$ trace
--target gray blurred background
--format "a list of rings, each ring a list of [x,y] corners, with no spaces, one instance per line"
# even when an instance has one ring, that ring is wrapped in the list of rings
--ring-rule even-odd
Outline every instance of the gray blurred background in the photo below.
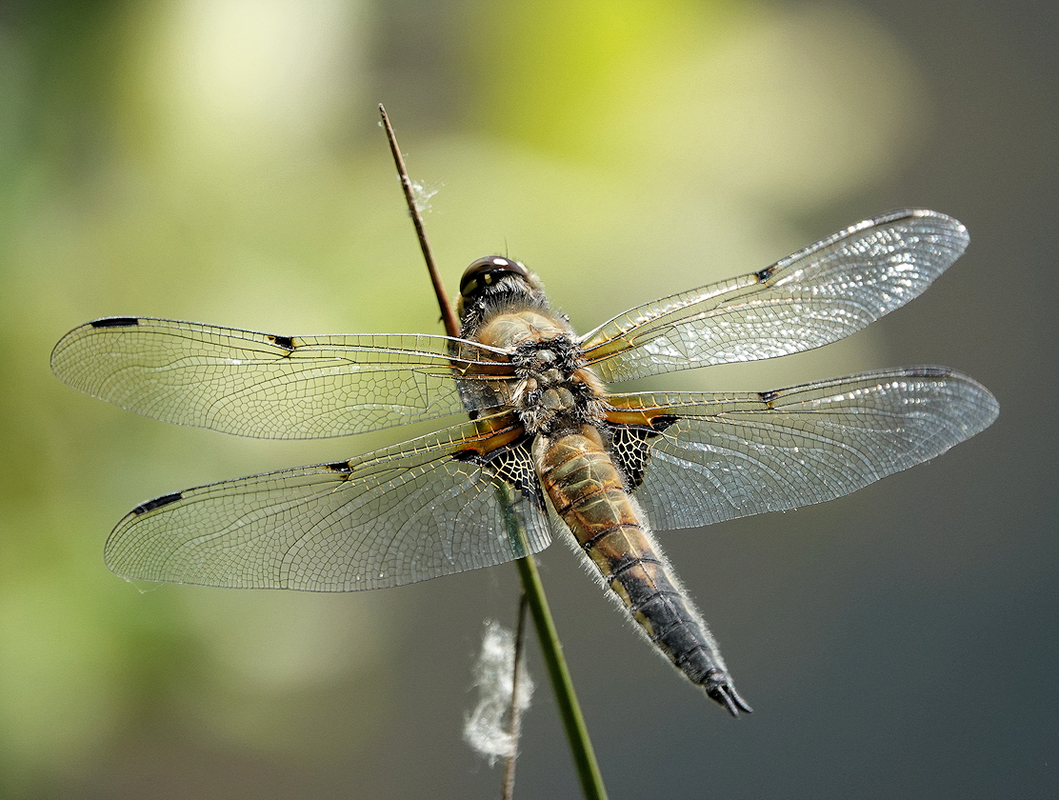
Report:
[[[928,206],[961,218],[973,236],[968,254],[922,298],[840,345],[773,363],[680,373],[644,387],[762,389],[891,365],[943,363],[974,375],[1000,398],[1001,417],[988,431],[937,460],[827,505],[661,537],[715,632],[753,715],[733,722],[648,650],[561,544],[541,556],[541,569],[611,797],[1039,798],[1056,796],[1059,744],[1057,597],[1057,139],[1059,84],[1056,4],[869,1],[802,3],[679,0],[603,2],[187,0],[147,3],[50,1],[0,4],[0,436],[0,796],[15,798],[457,798],[498,796],[499,776],[464,746],[459,728],[474,702],[471,671],[485,618],[512,624],[518,593],[513,565],[365,595],[321,596],[163,586],[142,592],[106,571],[100,553],[109,528],[135,504],[162,493],[243,474],[346,457],[399,438],[401,433],[311,443],[253,442],[144,420],[64,388],[48,371],[49,348],[72,326],[113,313],[173,317],[283,333],[442,331],[374,108],[386,102],[415,178],[437,191],[426,223],[451,291],[471,259],[497,251],[527,261],[582,332],[634,304],[761,267],[868,215],[904,205]],[[524,724],[517,797],[580,796],[535,641],[528,662],[540,688]]]

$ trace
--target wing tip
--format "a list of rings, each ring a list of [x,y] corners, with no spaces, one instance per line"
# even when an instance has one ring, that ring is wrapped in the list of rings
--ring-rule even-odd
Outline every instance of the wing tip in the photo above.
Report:
[[[953,261],[959,258],[966,249],[970,242],[970,236],[967,227],[957,219],[945,213],[925,208],[909,207],[896,209],[868,219],[853,228],[858,229],[894,223],[904,220],[913,221],[932,220],[951,242],[950,247],[954,252]]]

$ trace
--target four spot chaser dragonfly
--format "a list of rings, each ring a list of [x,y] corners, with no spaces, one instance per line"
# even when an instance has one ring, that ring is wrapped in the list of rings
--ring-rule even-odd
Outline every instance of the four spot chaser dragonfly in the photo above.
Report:
[[[680,671],[734,715],[751,709],[736,691],[716,643],[651,532],[696,527],[750,514],[790,509],[843,496],[888,475],[934,457],[989,426],[999,412],[995,398],[976,381],[949,368],[928,366],[884,370],[764,392],[609,393],[604,385],[694,367],[770,358],[815,348],[846,337],[920,294],[962,254],[969,241],[965,227],[950,217],[927,210],[902,210],[861,222],[757,272],[637,306],[580,337],[548,303],[537,277],[519,262],[494,255],[477,260],[465,271],[460,289],[461,338],[432,335],[276,335],[162,319],[119,317],[95,320],[73,330],[56,345],[50,364],[59,378],[76,389],[155,419],[245,436],[282,439],[336,437],[431,419],[463,417],[438,432],[343,461],[262,474],[188,489],[142,503],[119,522],[106,543],[105,563],[127,578],[216,586],[351,591],[389,587],[498,564],[542,551],[554,536],[572,537],[615,600]],[[513,512],[525,527],[525,537],[512,537],[504,518]]]

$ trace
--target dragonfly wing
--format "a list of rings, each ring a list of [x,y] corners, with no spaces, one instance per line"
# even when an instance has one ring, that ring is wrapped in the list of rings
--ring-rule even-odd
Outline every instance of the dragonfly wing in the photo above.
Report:
[[[126,578],[236,588],[276,588],[315,591],[356,591],[394,586],[502,563],[542,550],[550,543],[547,513],[538,502],[539,491],[514,491],[510,482],[475,456],[485,438],[471,422],[343,462],[292,469],[212,484],[161,497],[137,507],[118,524],[106,544],[105,559],[111,569]],[[525,527],[527,548],[507,533],[503,499]],[[528,447],[517,446],[505,450],[506,469],[516,470],[512,460],[523,457],[533,467]]]
[[[970,240],[965,227],[956,220],[931,210],[902,210],[869,219],[798,252],[761,271],[666,298],[632,309],[582,337],[587,360],[605,381],[621,381],[699,366],[764,359],[815,348],[844,338],[919,295],[962,254]]]
[[[163,421],[257,438],[296,439],[340,436],[464,412],[464,408],[453,377],[455,368],[472,373],[478,365],[495,373],[500,365],[450,357],[448,337],[421,335],[343,335],[291,337],[170,320],[128,317],[97,320],[74,329],[57,344],[50,359],[54,373],[70,386],[126,409]],[[473,343],[460,342],[462,354],[476,347]]]
[[[756,513],[791,509],[841,497],[889,475],[933,458],[989,426],[999,413],[996,399],[973,379],[942,367],[916,367],[867,373],[764,393],[631,394],[608,397],[626,419],[638,413],[653,421],[653,428],[626,427],[622,444],[639,482],[634,494],[654,527],[660,530],[701,526]],[[629,440],[639,438],[640,455]]]

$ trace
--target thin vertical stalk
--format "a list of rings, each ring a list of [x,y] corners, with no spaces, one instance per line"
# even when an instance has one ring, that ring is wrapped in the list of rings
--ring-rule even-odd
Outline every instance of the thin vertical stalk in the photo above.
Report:
[[[515,511],[510,487],[497,485],[497,492],[509,540],[519,543],[519,551],[528,554],[516,561],[524,592],[527,598],[572,755],[585,797],[591,800],[605,800],[606,793],[554,623],[528,543],[524,528]],[[435,292],[447,334],[454,337],[459,336],[459,326],[440,279],[415,199],[413,187],[386,111],[380,103],[379,109],[407,203]]]
[[[599,768],[562,650],[561,645],[533,557],[531,555],[516,561],[549,675],[584,796],[593,800],[605,800],[607,796]],[[509,535],[517,536],[524,549],[528,548],[524,529],[515,514],[505,514]]]
[[[447,335],[454,337],[459,337],[460,327],[445,290],[430,247],[420,211],[415,199],[414,189],[410,179],[390,121],[384,108],[380,103],[379,110],[399,176],[408,209],[413,222],[428,271],[437,299],[443,322]]]
[[[512,752],[504,759],[501,800],[512,800],[514,791],[515,774],[521,729],[520,685],[522,678],[526,615],[528,604],[526,592],[520,592],[517,616],[512,673],[512,690],[509,711],[509,731],[512,743]]]

